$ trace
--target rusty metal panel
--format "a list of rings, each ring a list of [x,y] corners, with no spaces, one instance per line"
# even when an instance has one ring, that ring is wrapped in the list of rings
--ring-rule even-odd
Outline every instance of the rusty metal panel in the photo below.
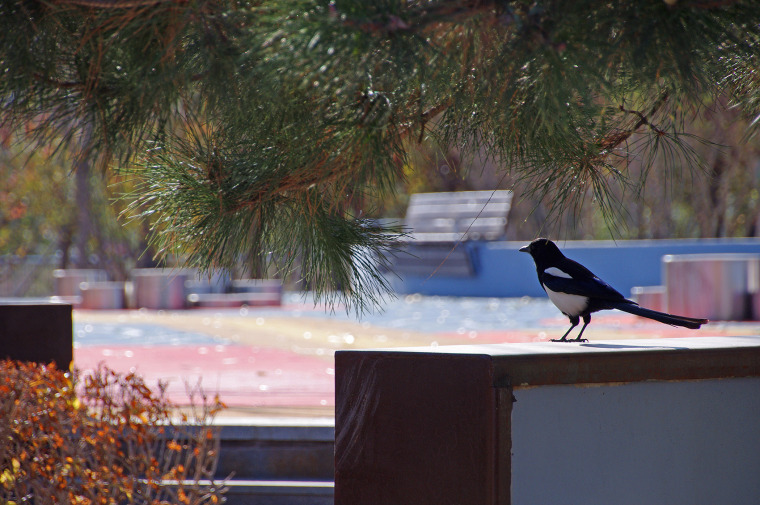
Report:
[[[508,430],[509,413],[504,410],[511,407],[511,393],[495,387],[491,357],[481,355],[446,355],[351,351],[336,352],[336,446],[335,505],[397,505],[403,503],[419,505],[507,505],[509,497],[509,434],[498,429]]]
[[[0,359],[9,359],[47,364],[54,361],[60,369],[68,369],[73,359],[72,305],[64,304],[2,304],[0,308]]]

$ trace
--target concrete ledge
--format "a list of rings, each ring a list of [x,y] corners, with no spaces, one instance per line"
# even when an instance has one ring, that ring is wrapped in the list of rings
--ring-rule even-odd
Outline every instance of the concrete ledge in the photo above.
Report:
[[[178,310],[186,307],[185,290],[185,281],[192,277],[191,273],[185,270],[177,269],[143,268],[131,270],[133,287],[134,303],[137,308]]]
[[[255,489],[260,492],[265,491],[278,494],[292,493],[295,494],[307,494],[332,495],[334,487],[334,483],[330,481],[273,481],[241,480],[227,481],[228,486],[239,489]]]
[[[287,481],[265,480],[233,480],[224,482],[220,480],[212,482],[207,480],[201,480],[199,484],[206,487],[210,486],[227,488],[224,494],[225,504],[230,505],[333,505],[334,486],[332,482],[316,481]],[[176,481],[165,481],[165,485],[169,486],[176,485]]]
[[[254,425],[244,424],[238,421],[233,425],[229,425],[214,423],[221,428],[221,438],[228,441],[239,440],[289,441],[330,442],[334,441],[334,434],[335,430],[333,426],[299,426],[277,425]]]
[[[636,286],[631,289],[631,298],[643,307],[659,311],[663,311],[667,312],[665,305],[666,288],[663,286]]]
[[[332,481],[334,474],[334,425],[325,420],[297,419],[271,422],[253,419],[243,423],[240,419],[221,419],[214,424],[220,429],[220,455],[216,474],[216,478],[225,478],[232,473],[236,479],[297,482],[298,481]]]
[[[760,337],[706,337],[667,339],[649,339],[598,341],[576,344],[561,344],[550,342],[519,344],[502,344],[475,346],[468,345],[440,346],[433,353],[430,348],[402,348],[394,352],[454,355],[481,355],[493,361],[495,378],[499,384],[517,387],[559,384],[582,384],[631,382],[657,380],[687,380],[719,378],[760,376]],[[395,350],[379,350],[368,352],[391,353]]]
[[[81,304],[79,308],[87,310],[116,310],[125,308],[125,282],[83,282],[80,284],[81,300]]]
[[[333,505],[334,487],[333,482],[299,481],[232,481],[227,483],[227,490],[225,497],[227,505]]]
[[[688,255],[667,255],[663,257],[663,282],[665,286],[665,311],[689,317],[703,317],[715,321],[738,321],[752,319],[752,294],[757,291],[760,280],[760,254],[692,254]]]

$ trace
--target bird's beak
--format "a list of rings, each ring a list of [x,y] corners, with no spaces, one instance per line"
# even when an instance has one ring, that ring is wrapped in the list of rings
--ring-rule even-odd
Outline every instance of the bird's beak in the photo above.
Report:
[[[530,247],[529,245],[525,245],[518,250],[521,252],[531,253],[530,252]]]

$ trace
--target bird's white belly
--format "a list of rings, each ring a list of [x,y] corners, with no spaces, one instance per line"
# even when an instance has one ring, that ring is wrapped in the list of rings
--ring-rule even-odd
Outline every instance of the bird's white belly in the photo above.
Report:
[[[550,299],[559,310],[566,315],[571,316],[577,316],[586,310],[588,303],[588,298],[583,296],[570,294],[559,292],[555,292],[548,288],[545,288]]]

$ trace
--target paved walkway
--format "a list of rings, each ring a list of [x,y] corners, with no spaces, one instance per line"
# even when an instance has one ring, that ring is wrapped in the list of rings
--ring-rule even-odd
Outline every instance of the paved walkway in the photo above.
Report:
[[[546,299],[459,299],[407,297],[391,303],[382,314],[371,314],[359,321],[339,312],[332,314],[292,298],[281,308],[226,310],[193,310],[173,312],[140,310],[130,311],[75,311],[75,365],[85,371],[102,363],[117,371],[136,371],[144,376],[149,385],[166,380],[170,397],[179,405],[188,403],[188,390],[198,386],[210,397],[217,393],[228,408],[224,415],[332,416],[334,411],[334,373],[333,354],[336,350],[386,347],[543,341],[561,336],[567,328],[568,322]],[[760,335],[760,323],[712,323],[697,331],[671,327],[618,312],[607,312],[596,316],[584,335],[591,340],[701,336]]]

